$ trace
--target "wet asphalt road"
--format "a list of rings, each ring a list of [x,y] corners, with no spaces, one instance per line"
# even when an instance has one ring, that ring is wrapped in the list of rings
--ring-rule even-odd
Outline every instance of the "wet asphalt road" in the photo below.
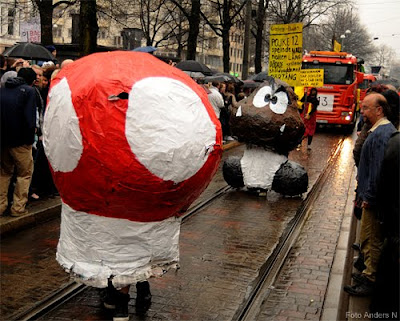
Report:
[[[284,198],[274,193],[269,193],[267,198],[260,198],[242,191],[231,190],[184,223],[181,232],[181,269],[176,272],[171,271],[162,278],[151,280],[153,296],[153,304],[147,316],[148,320],[193,320],[193,314],[199,320],[230,320],[243,301],[260,266],[272,251],[288,221],[292,218],[303,199],[298,198]],[[60,268],[55,260],[55,252],[59,230],[59,218],[1,240],[1,320],[8,320],[10,316],[33,305],[69,281],[68,275]],[[306,147],[291,152],[289,158],[302,164],[308,170],[311,188],[325,166],[341,135],[323,131],[315,136],[311,151],[307,151]],[[87,303],[80,306],[75,302],[46,317],[42,320],[74,319],[81,320],[93,319],[98,320],[108,319],[108,315],[99,308],[99,291],[94,288],[83,297],[79,298]],[[206,199],[217,190],[226,185],[222,177],[222,172],[218,171],[210,185],[194,205]],[[243,147],[224,152],[224,157],[243,154]],[[130,296],[136,297],[133,291]],[[132,314],[134,302],[132,299]]]

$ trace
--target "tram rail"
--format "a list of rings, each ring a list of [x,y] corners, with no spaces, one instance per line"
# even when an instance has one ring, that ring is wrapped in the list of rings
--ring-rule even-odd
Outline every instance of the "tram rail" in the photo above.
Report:
[[[43,316],[50,311],[55,309],[82,292],[86,290],[89,286],[72,281],[71,281],[44,299],[39,302],[34,306],[27,310],[17,314],[10,319],[13,321],[24,321],[35,320]],[[202,209],[233,188],[229,187],[231,186],[225,185],[212,194],[211,196],[191,207],[182,217],[182,224],[183,224]]]
[[[294,217],[285,229],[279,240],[279,242],[267,260],[263,265],[251,291],[243,304],[239,307],[232,320],[237,321],[244,321],[253,320],[262,302],[269,294],[269,289],[273,283],[290,250],[311,210],[314,202],[318,194],[323,187],[340,153],[345,138],[341,138],[326,164],[324,168]],[[38,319],[44,316],[49,312],[61,306],[73,298],[86,290],[88,286],[74,282],[70,282],[46,298],[38,303],[30,309],[12,317],[11,320],[18,320],[25,321]],[[206,199],[190,208],[182,217],[182,225],[197,213],[210,204],[230,191],[232,187],[225,185],[219,189]]]
[[[335,150],[329,159],[322,173],[318,178],[291,222],[290,222],[282,235],[278,244],[271,255],[262,267],[260,273],[250,294],[248,299],[234,317],[232,321],[249,321],[254,319],[259,307],[266,296],[268,296],[270,287],[273,283],[278,272],[285,261],[288,254],[295,240],[296,240],[318,194],[322,188],[340,153],[344,139],[342,138],[339,142]]]

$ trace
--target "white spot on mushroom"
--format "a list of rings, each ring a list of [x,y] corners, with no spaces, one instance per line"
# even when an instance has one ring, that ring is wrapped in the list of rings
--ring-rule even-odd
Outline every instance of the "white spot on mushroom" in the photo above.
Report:
[[[140,162],[152,173],[158,177],[178,183],[183,181],[195,175],[202,167],[207,160],[211,146],[216,144],[216,129],[207,112],[199,96],[187,85],[177,80],[165,77],[148,77],[135,83],[129,95],[128,106],[126,118],[125,134],[132,151]]]
[[[79,120],[72,102],[71,91],[67,79],[64,78],[52,88],[49,94],[49,101],[44,118],[43,133],[44,138],[43,143],[46,155],[54,171],[65,172],[70,172],[74,170],[78,164],[83,151],[82,136],[80,131]]]

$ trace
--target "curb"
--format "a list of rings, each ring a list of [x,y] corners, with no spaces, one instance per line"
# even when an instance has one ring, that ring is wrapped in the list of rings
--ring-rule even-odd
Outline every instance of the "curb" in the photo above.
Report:
[[[354,240],[354,224],[353,208],[354,192],[356,185],[356,169],[354,166],[350,180],[346,204],[343,217],[334,258],[330,274],[325,300],[320,321],[346,320],[345,316],[348,309],[348,296],[343,290],[343,286],[348,283],[350,274],[348,262],[352,260],[349,249]]]
[[[61,214],[61,198],[44,201],[47,207],[34,210],[26,215],[19,217],[5,217],[1,219],[5,221],[0,223],[0,235],[1,237],[9,235],[14,234],[24,229],[34,226],[57,216]]]

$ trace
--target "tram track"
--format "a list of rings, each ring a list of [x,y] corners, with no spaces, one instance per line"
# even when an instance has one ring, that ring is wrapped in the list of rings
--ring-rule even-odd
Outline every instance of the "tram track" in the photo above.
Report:
[[[314,202],[330,173],[343,145],[344,139],[339,140],[335,149],[331,154],[324,168],[293,218],[285,229],[272,253],[260,269],[259,275],[255,281],[250,292],[245,301],[239,307],[232,320],[239,321],[246,320],[253,320],[262,302],[269,294],[269,288],[273,283],[290,250],[311,210]],[[56,309],[83,292],[89,288],[88,286],[74,282],[70,282],[35,305],[28,310],[14,316],[9,320],[35,320],[44,316],[49,312]],[[232,187],[224,185],[204,200],[191,207],[182,217],[182,225],[196,214],[230,191]]]
[[[89,286],[72,281],[71,281],[27,310],[11,317],[11,321],[24,321],[35,320],[43,316],[47,313],[57,308],[89,288]],[[182,217],[182,224],[183,224],[205,207],[228,192],[232,187],[225,185],[214,192],[211,196],[189,208],[187,212]]]
[[[334,165],[336,160],[339,156],[344,141],[343,137],[338,143],[337,147],[328,160],[326,165],[323,171],[315,183],[293,218],[286,228],[272,254],[261,268],[259,276],[255,281],[255,285],[250,293],[245,303],[239,309],[231,321],[247,321],[254,320],[262,303],[268,296],[270,292],[270,288],[286,259],[294,242],[297,238],[312,208],[312,206],[328,177]]]

